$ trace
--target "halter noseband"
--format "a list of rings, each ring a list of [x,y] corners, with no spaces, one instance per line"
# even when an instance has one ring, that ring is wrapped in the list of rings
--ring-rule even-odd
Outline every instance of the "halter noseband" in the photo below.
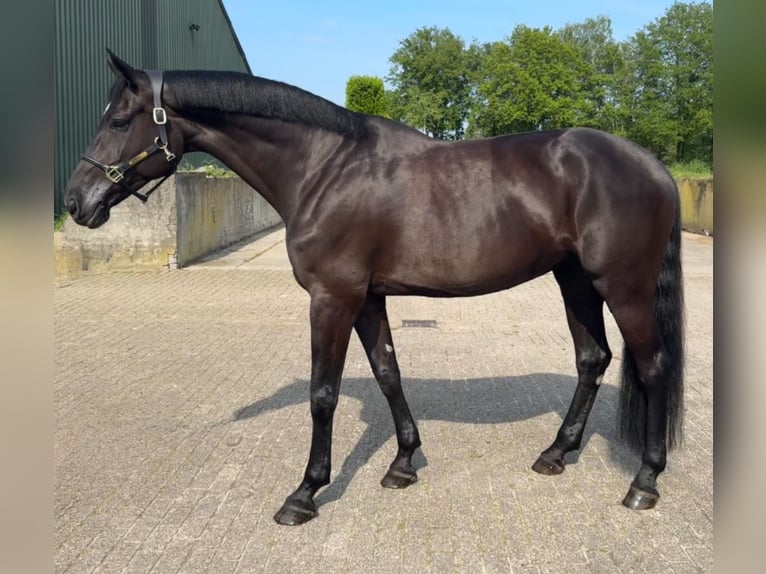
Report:
[[[164,153],[166,161],[171,164],[177,156],[168,150],[167,123],[167,116],[161,102],[161,94],[163,83],[162,72],[155,70],[145,70],[150,82],[153,95],[153,103],[152,118],[159,130],[159,136],[154,139],[154,143],[127,161],[117,164],[106,165],[84,154],[81,155],[81,159],[102,170],[107,178],[112,182],[119,185],[124,189],[145,203],[149,197],[172,173],[164,177],[145,194],[129,188],[124,181],[125,174],[147,158],[160,150]]]

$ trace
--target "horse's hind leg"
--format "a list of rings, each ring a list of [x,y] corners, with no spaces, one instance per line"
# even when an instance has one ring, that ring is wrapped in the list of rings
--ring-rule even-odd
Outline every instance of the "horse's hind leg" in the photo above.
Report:
[[[672,359],[660,339],[652,298],[648,296],[636,301],[610,304],[610,308],[623,335],[626,347],[623,360],[623,376],[638,379],[632,383],[623,379],[622,385],[636,385],[634,397],[625,404],[620,405],[620,416],[641,427],[637,432],[642,438],[642,464],[622,504],[632,509],[646,509],[654,507],[659,497],[656,485],[658,475],[666,468],[668,416],[668,393],[672,378]]]
[[[393,416],[398,442],[398,452],[387,473],[380,483],[386,488],[404,488],[417,481],[417,475],[411,461],[415,450],[420,446],[419,434],[402,390],[400,374],[396,358],[385,305],[385,298],[370,294],[354,325],[366,352],[374,375],[389,404]]]
[[[542,453],[532,467],[536,472],[549,475],[562,473],[564,469],[564,454],[579,449],[585,426],[597,393],[601,379],[611,359],[611,355],[606,338],[603,317],[603,300],[593,286],[590,280],[577,262],[567,261],[554,268],[554,276],[559,284],[565,305],[568,324],[574,340],[578,382],[575,393],[566,416],[552,445]]]

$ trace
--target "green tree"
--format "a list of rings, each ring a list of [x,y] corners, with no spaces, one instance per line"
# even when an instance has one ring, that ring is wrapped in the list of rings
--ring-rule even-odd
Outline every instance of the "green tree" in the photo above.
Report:
[[[575,125],[587,125],[594,115],[594,104],[586,95],[592,84],[592,70],[576,47],[555,34],[551,28],[535,29],[520,25],[515,28],[507,41],[487,44],[482,49],[478,74],[477,97],[471,120],[471,135],[490,136],[518,132],[551,129]]]
[[[407,123],[433,137],[441,139],[459,139],[463,137],[466,121],[470,111],[472,88],[472,68],[471,51],[467,50],[462,39],[449,30],[431,27],[419,29],[400,42],[399,47],[390,59],[391,69],[387,79],[393,87],[390,97],[390,111],[393,118]]]
[[[621,105],[626,118],[627,135],[653,151],[666,162],[700,159],[712,164],[713,126],[712,106],[713,100],[713,63],[712,42],[713,34],[712,5],[705,3],[691,4],[677,3],[669,8],[664,15],[635,34],[626,47],[623,93]]]
[[[622,47],[626,64],[621,79],[620,113],[622,117],[626,136],[655,153],[662,160],[669,163],[675,160],[678,141],[678,121],[673,112],[670,93],[671,89],[658,47],[643,31],[639,31]]]
[[[623,55],[620,44],[613,39],[611,20],[604,15],[592,19],[590,18],[581,23],[567,24],[557,31],[557,36],[577,49],[589,67],[586,76],[582,78],[584,90],[583,95],[588,104],[586,107],[592,116],[585,119],[584,124],[614,133],[625,134],[625,129],[619,109],[619,85],[620,71],[624,68]]]
[[[387,116],[387,105],[384,86],[382,79],[374,76],[355,75],[350,77],[346,86],[346,102],[345,107],[352,111],[373,115],[383,116]]]
[[[402,120],[434,137],[449,139],[494,135],[579,125],[595,127],[630,138],[646,147],[668,163],[698,159],[711,163],[713,138],[712,93],[713,70],[712,47],[712,7],[710,3],[674,3],[663,16],[643,28],[626,42],[615,43],[609,18],[600,16],[554,30],[517,26],[506,40],[468,46],[448,29],[421,28],[403,40],[390,60],[392,67],[388,78],[394,90],[385,93],[391,118]]]

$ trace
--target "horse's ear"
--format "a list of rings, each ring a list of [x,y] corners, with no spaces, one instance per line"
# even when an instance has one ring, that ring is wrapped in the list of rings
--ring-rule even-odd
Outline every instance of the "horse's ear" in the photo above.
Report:
[[[135,90],[138,86],[138,71],[122,60],[117,56],[108,48],[106,48],[108,55],[108,64],[116,76],[124,78],[128,83],[131,90]]]

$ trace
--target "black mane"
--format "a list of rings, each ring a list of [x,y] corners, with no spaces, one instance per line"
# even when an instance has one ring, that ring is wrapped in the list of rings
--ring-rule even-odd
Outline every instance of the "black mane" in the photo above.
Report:
[[[301,124],[359,138],[365,134],[366,120],[365,116],[350,111],[304,90],[284,83],[236,72],[222,71],[174,71],[163,74],[165,81],[175,97],[180,110],[214,110],[238,114],[243,114]]]

